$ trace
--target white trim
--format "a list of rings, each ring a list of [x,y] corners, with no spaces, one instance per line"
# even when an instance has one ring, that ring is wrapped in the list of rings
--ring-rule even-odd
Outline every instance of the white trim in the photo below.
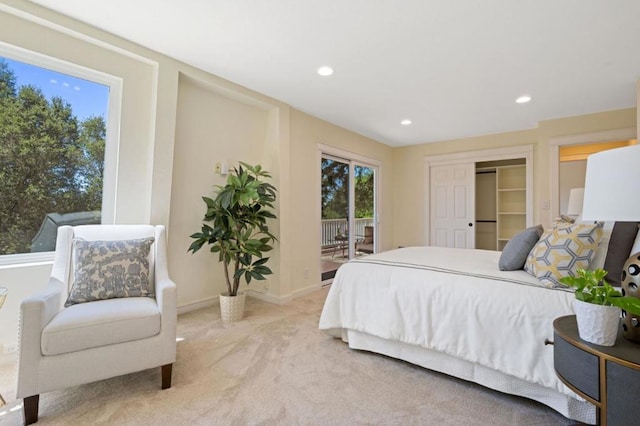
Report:
[[[322,143],[318,143],[317,146],[319,150],[323,153],[336,156],[342,159],[347,160],[352,160],[358,162],[365,163],[368,165],[374,165],[380,167],[382,166],[382,162],[373,158],[365,156],[346,150],[341,149],[333,146],[324,144]]]
[[[117,53],[144,63],[152,65],[157,64],[157,62],[146,57],[125,49],[116,46],[110,43],[101,40],[52,21],[41,17],[29,12],[0,3],[0,11],[36,24],[60,33],[94,45]],[[72,18],[64,17],[66,19],[74,19]],[[59,13],[58,16],[62,17]],[[41,8],[41,6],[35,6]],[[80,22],[76,20],[74,22]]]
[[[281,305],[288,303],[296,299],[313,293],[322,289],[322,284],[314,284],[295,291],[286,295],[279,296],[275,296],[271,294],[265,293],[260,292],[255,290],[246,290],[247,295],[254,298],[270,303],[274,304]]]
[[[549,138],[549,152],[550,194],[550,208],[551,218],[556,217],[560,214],[559,185],[559,152],[560,146],[581,145],[614,141],[632,140],[637,138],[636,128],[632,127],[623,128],[589,133],[567,135],[558,137]]]
[[[104,85],[109,87],[107,115],[105,119],[106,131],[101,214],[101,222],[107,224],[115,223],[115,219],[117,190],[118,162],[122,100],[122,90],[123,82],[122,78],[46,55],[0,41],[0,55],[18,61],[93,82]],[[16,265],[28,263],[53,261],[53,251],[44,253],[22,253],[10,255],[0,255],[0,265]]]
[[[533,144],[510,147],[463,152],[448,154],[444,154],[424,157],[423,179],[424,185],[423,191],[424,195],[424,245],[430,245],[430,170],[432,166],[450,165],[473,162],[472,163],[513,159],[518,158],[525,158],[526,170],[526,226],[529,227],[533,225]]]
[[[17,254],[0,256],[0,270],[27,267],[34,267],[48,265],[53,266],[54,252],[41,252],[37,253]]]
[[[316,284],[295,291],[290,294],[282,296],[276,296],[249,289],[243,291],[247,294],[247,296],[273,304],[279,305],[283,305],[292,301],[295,299],[314,293],[322,289],[322,285]],[[178,315],[184,314],[196,310],[215,306],[219,306],[219,297],[212,297],[196,302],[186,304],[178,307],[177,310]]]
[[[293,300],[292,296],[290,295],[276,296],[268,293],[264,293],[254,290],[245,290],[246,294],[251,297],[273,304],[281,305]]]
[[[290,300],[293,300],[307,295],[312,294],[322,289],[322,285],[321,283],[317,283],[294,291],[294,292],[290,294]]]
[[[204,300],[183,305],[177,308],[177,314],[180,315],[189,312],[208,307],[219,305],[219,297],[211,297]]]

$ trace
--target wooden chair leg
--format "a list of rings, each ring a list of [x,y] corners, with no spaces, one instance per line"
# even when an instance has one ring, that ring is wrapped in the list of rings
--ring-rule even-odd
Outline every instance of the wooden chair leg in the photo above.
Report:
[[[172,375],[172,365],[174,364],[166,364],[168,365],[164,365],[161,367],[162,383],[162,389],[167,389],[171,387]]]
[[[28,425],[38,422],[38,417],[39,395],[35,395],[24,398],[23,402],[23,406],[24,424]]]

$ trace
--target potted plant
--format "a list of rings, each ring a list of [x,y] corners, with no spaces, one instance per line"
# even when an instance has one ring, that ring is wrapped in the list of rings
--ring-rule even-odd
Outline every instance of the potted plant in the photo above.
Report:
[[[607,272],[601,268],[593,271],[578,269],[576,276],[564,277],[559,281],[572,287],[576,287],[574,305],[579,334],[582,339],[591,343],[606,346],[614,346],[618,332],[621,309],[640,316],[640,299],[623,296],[619,291],[604,280]]]
[[[210,246],[210,251],[218,254],[218,260],[224,264],[224,275],[228,292],[220,294],[220,304],[223,321],[239,321],[243,316],[245,294],[238,291],[242,279],[248,284],[253,280],[264,280],[266,275],[272,274],[271,269],[265,265],[270,259],[263,254],[273,249],[271,245],[277,238],[269,232],[267,220],[277,218],[273,212],[276,195],[276,188],[264,180],[272,176],[259,165],[252,166],[241,161],[239,166],[231,170],[225,186],[216,186],[217,192],[214,198],[202,197],[207,207],[206,213],[203,220],[211,224],[203,223],[201,231],[189,236],[194,239],[188,250],[195,253],[206,244]]]

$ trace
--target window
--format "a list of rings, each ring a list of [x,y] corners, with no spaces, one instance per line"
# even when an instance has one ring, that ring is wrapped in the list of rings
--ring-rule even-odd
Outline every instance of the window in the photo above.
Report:
[[[0,53],[0,264],[34,261],[34,256],[25,253],[49,252],[54,250],[57,227],[66,224],[74,225],[112,221],[114,182],[115,170],[111,173],[105,168],[116,162],[107,160],[117,151],[108,134],[118,116],[112,117],[113,107],[112,91],[119,98],[120,82],[101,73],[28,52],[2,49]]]

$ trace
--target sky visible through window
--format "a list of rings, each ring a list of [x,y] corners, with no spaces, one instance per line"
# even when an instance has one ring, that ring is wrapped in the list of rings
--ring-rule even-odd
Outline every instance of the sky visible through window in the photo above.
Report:
[[[62,98],[71,105],[74,114],[80,121],[91,116],[100,116],[106,120],[106,114],[108,103],[109,87],[101,84],[68,75],[0,56],[0,59],[4,59],[15,74],[17,86],[31,85],[40,89],[48,100],[56,96]]]

